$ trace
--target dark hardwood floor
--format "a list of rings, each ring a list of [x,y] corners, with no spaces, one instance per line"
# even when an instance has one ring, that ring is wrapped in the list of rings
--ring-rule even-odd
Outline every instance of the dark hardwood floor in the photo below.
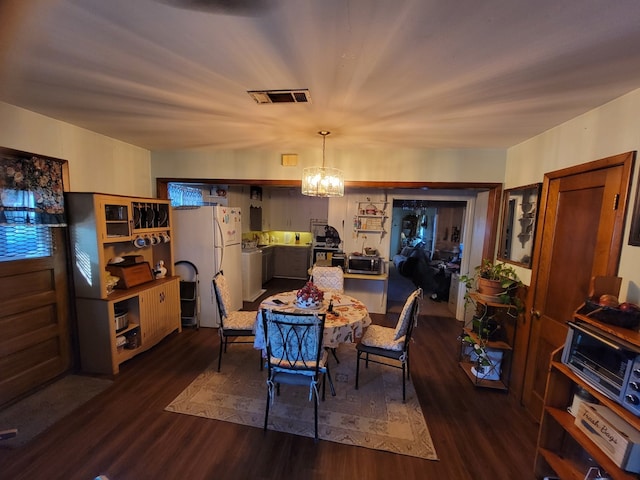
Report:
[[[198,331],[187,329],[180,334],[174,333],[156,347],[124,364],[112,387],[49,429],[22,449],[10,450],[0,445],[0,479],[90,480],[103,473],[112,480],[181,479],[388,479],[489,480],[532,479],[537,426],[519,405],[502,392],[476,389],[457,365],[459,324],[455,319],[437,315],[446,312],[446,305],[433,302],[425,296],[412,347],[412,378],[440,461],[431,461],[324,441],[315,444],[312,439],[223,422],[167,412],[163,410],[217,355],[219,342],[216,330],[203,328]],[[396,304],[388,316],[372,315],[374,323],[393,324],[399,311]],[[296,288],[288,281],[273,281],[268,292]],[[245,308],[255,308],[257,303],[245,304]]]

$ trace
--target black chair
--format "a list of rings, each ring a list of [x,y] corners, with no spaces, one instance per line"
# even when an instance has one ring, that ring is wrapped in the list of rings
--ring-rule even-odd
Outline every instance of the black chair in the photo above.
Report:
[[[228,307],[230,303],[230,295],[227,283],[222,270],[213,277],[213,284],[220,316],[220,325],[218,330],[220,338],[220,346],[218,364],[218,372],[220,372],[223,349],[225,353],[230,339],[235,339],[230,343],[253,343],[255,324],[258,311],[230,311]],[[251,337],[251,340],[237,340],[237,337]],[[262,361],[260,358],[260,367],[262,370]]]
[[[280,395],[280,384],[306,386],[310,389],[309,399],[314,401],[315,442],[318,440],[318,384],[322,379],[322,397],[324,401],[326,382],[327,378],[331,385],[332,394],[335,395],[327,361],[328,353],[322,346],[323,334],[326,315],[322,313],[294,313],[263,309],[262,312],[267,352],[268,377],[267,382],[267,399],[264,424],[264,430],[267,430],[268,419],[270,407],[274,400],[275,391]]]
[[[369,362],[391,366],[402,370],[402,388],[403,404],[406,400],[406,387],[405,382],[410,376],[410,363],[409,352],[412,333],[418,317],[420,299],[422,298],[422,289],[419,288],[410,294],[406,301],[395,328],[376,325],[370,325],[356,346],[357,352],[357,358],[355,388],[358,390],[360,362],[362,355],[365,354],[365,367],[368,367]],[[379,357],[398,361],[399,365],[391,364],[394,362],[386,362],[379,360],[371,359],[370,356]]]

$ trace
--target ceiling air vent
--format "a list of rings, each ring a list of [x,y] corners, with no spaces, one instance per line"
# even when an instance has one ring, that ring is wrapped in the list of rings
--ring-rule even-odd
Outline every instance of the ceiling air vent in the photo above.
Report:
[[[273,90],[251,91],[246,92],[259,104],[272,103],[311,103],[309,90],[305,89],[299,90]]]

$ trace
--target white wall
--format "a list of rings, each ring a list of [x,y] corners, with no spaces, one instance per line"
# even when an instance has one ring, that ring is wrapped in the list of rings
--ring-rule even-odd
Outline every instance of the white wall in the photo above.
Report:
[[[630,151],[640,150],[640,88],[630,93],[513,147],[508,150],[505,178],[505,188],[512,188],[542,181],[545,173]],[[624,241],[618,274],[623,280],[619,297],[640,304],[640,248],[627,245],[634,201],[638,184],[637,165],[633,175],[633,183],[628,204],[629,208],[623,240]],[[525,270],[521,276],[526,279],[526,274],[530,275],[530,270]]]
[[[152,195],[152,185],[155,189],[155,181],[152,182],[150,170],[150,152],[146,150],[33,112],[0,102],[0,146],[67,160],[69,164],[70,180],[69,190],[84,191],[148,197]]]

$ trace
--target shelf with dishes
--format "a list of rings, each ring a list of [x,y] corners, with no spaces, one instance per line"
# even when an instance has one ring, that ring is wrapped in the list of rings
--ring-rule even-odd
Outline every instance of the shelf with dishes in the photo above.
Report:
[[[155,201],[144,200],[132,201],[119,201],[120,197],[109,196],[102,205],[101,212],[96,212],[102,217],[104,224],[104,235],[102,240],[106,242],[120,242],[128,239],[133,240],[141,235],[148,234],[169,234],[170,222],[170,206],[168,201],[159,200]]]
[[[384,201],[380,202],[371,201],[370,200],[357,202],[357,211],[354,217],[354,232],[359,233],[377,233],[384,234],[386,233],[385,222],[387,218],[386,211],[388,203]]]

